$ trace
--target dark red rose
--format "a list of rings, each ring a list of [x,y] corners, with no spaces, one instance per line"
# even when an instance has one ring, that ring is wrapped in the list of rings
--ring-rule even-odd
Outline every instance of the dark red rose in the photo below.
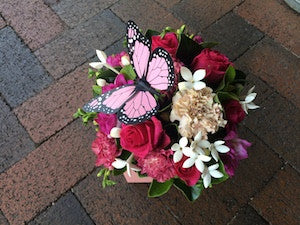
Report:
[[[190,186],[194,186],[200,178],[201,174],[200,170],[199,172],[195,165],[189,168],[183,168],[182,166],[186,159],[188,159],[188,157],[184,156],[183,157],[179,162],[174,164],[176,172],[179,178],[186,182],[187,185]]]
[[[245,117],[245,113],[239,101],[235,100],[230,100],[230,101],[226,103],[224,107],[226,116],[226,119],[230,122],[236,124],[241,122]]]
[[[160,121],[156,117],[152,117],[151,119],[139,124],[131,125],[127,125],[123,124],[120,134],[120,143],[123,148],[133,153],[136,157],[144,158],[150,151],[158,149],[162,149],[166,147],[166,146],[170,144],[170,139],[163,129]]]
[[[199,69],[205,69],[206,71],[206,75],[205,77],[207,82],[211,84],[218,84],[223,78],[225,73],[228,66],[232,64],[226,56],[222,54],[217,51],[208,49],[204,49],[201,53],[194,58],[191,65],[192,69],[195,71]]]
[[[177,49],[179,44],[177,37],[175,33],[166,33],[164,37],[162,39],[159,35],[157,36],[152,36],[152,51],[158,47],[162,47],[163,48],[169,52],[172,58],[175,58],[176,56]]]

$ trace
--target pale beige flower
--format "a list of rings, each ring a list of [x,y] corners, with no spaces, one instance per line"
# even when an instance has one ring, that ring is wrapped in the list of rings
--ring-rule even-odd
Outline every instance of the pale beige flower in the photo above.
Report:
[[[207,133],[215,133],[220,127],[224,127],[227,121],[223,119],[222,107],[219,103],[214,103],[213,99],[214,95],[211,88],[207,87],[200,90],[191,89],[177,92],[172,101],[173,101],[172,110],[170,115],[170,119],[172,122],[176,120],[180,122],[179,125],[179,132],[182,136],[190,138],[194,137],[197,133],[201,131],[203,139],[207,139]]]

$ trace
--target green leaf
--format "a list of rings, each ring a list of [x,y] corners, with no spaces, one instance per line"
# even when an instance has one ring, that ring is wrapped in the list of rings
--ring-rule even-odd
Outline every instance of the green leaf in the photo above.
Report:
[[[127,160],[132,153],[128,151],[123,149],[121,155],[118,157],[123,160]]]
[[[136,75],[133,69],[132,65],[126,65],[128,66],[124,66],[121,70],[120,73],[124,74],[125,78],[128,80],[134,80],[136,77]]]
[[[90,78],[94,78],[92,77],[96,76],[96,71],[92,70],[94,69],[89,68],[88,71],[88,77]]]
[[[201,183],[194,186],[187,186],[183,181],[179,179],[175,179],[174,182],[174,186],[182,192],[188,200],[193,202],[194,201],[199,197],[201,193],[204,188],[203,184]]]
[[[200,46],[204,49],[205,48],[212,48],[220,43],[216,42],[203,42],[201,44],[200,42]]]
[[[106,70],[99,70],[97,75],[97,79],[100,78],[105,79],[107,82],[112,83],[115,79],[117,75],[116,73],[108,69]]]
[[[213,99],[215,103],[216,102],[217,103],[221,103],[217,94],[216,94]]]
[[[101,177],[103,174],[104,176],[104,174],[107,169],[106,168],[102,168],[97,174],[97,177]]]
[[[149,188],[148,193],[148,197],[158,197],[166,193],[171,187],[173,183],[173,179],[171,179],[163,183],[158,182],[155,180],[153,180]]]
[[[238,96],[236,94],[229,92],[221,92],[220,90],[217,94],[218,97],[220,102],[222,103],[227,101],[230,100],[234,99],[235,100],[239,100]]]
[[[236,74],[236,72],[233,66],[229,65],[225,73],[225,83],[227,84],[233,82],[235,78]]]
[[[96,112],[86,112],[83,110],[79,108],[76,113],[73,114],[73,117],[76,118],[81,117],[82,119],[82,121],[85,125],[88,121],[92,121],[96,118],[97,114]]]
[[[145,37],[151,40],[151,37],[154,36],[160,35],[160,33],[159,32],[154,30],[148,29],[146,32]]]
[[[101,87],[97,85],[93,85],[92,88],[95,95],[101,95],[102,93],[102,87]]]
[[[121,169],[118,169],[114,168],[114,170],[112,172],[113,175],[116,176],[123,174],[125,171],[126,173],[127,168],[125,167]]]
[[[181,34],[180,37],[181,37],[180,42],[176,55],[185,65],[190,65],[195,56],[196,56],[201,52],[203,48],[197,43],[184,34]]]
[[[212,177],[212,179],[211,183],[214,184],[218,184],[223,182],[229,178],[229,175],[226,173],[224,165],[222,161],[220,159],[219,161],[219,168],[218,170],[222,173],[223,173],[224,176],[221,178],[217,179]]]

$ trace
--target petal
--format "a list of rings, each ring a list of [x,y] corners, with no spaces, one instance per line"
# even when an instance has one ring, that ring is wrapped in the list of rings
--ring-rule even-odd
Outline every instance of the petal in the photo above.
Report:
[[[129,177],[131,177],[131,170],[129,164],[127,162],[127,172]]]
[[[261,107],[253,103],[248,103],[247,105],[248,109],[256,109]]]
[[[106,84],[106,80],[101,78],[100,78],[96,80],[97,85],[101,87],[105,86]]]
[[[184,161],[186,162],[184,162],[182,167],[185,168],[189,168],[193,166],[195,162],[195,159],[194,158],[190,158],[186,160]]]
[[[201,130],[200,132],[198,132],[196,136],[194,138],[195,141],[198,142],[201,140],[202,136]]]
[[[175,164],[176,163],[180,161],[182,159],[183,155],[182,151],[176,151],[173,156],[173,160]]]
[[[198,154],[205,155],[205,153],[202,148],[198,147],[196,147],[195,150]]]
[[[201,81],[198,81],[193,84],[193,88],[196,90],[200,90],[206,87],[206,84],[205,83]]]
[[[115,127],[113,127],[110,132],[110,136],[113,138],[120,138],[120,136],[121,128]]]
[[[101,69],[104,65],[104,63],[98,62],[93,62],[89,63],[90,66],[95,69]]]
[[[243,102],[243,103],[240,102],[242,107],[246,114],[248,114],[247,108],[247,104]]]
[[[219,164],[217,163],[215,164],[214,164],[208,167],[208,170],[215,170],[219,168]]]
[[[214,144],[215,146],[222,145],[226,142],[222,140],[218,140],[220,141],[215,141]]]
[[[192,148],[186,147],[185,146],[182,150],[183,154],[188,157],[195,157],[195,154]]]
[[[230,148],[224,145],[218,145],[220,146],[216,146],[216,150],[221,153],[226,153],[230,151]]]
[[[106,63],[107,56],[104,51],[96,50],[97,57],[99,58],[100,62],[105,63]]]
[[[137,166],[133,164],[130,164],[130,169],[134,171],[142,171],[140,170],[142,169]]]
[[[205,188],[209,187],[209,186],[211,182],[211,178],[210,173],[209,175],[208,173],[204,175],[203,178],[203,183]]]
[[[250,89],[249,90],[247,94],[248,95],[252,93],[255,87],[255,85]]]
[[[182,137],[179,141],[180,148],[181,146],[182,148],[186,146],[187,146],[188,142],[188,139],[186,137]]]
[[[186,67],[182,66],[180,72],[183,79],[187,81],[191,81],[189,82],[193,81],[193,77],[191,71]]]
[[[245,103],[249,103],[253,101],[255,98],[257,94],[256,93],[252,93],[248,95],[247,95],[245,99]]]
[[[125,167],[127,163],[127,162],[121,159],[116,158],[114,162],[112,164],[113,167],[117,169],[121,169]]]
[[[201,80],[205,77],[206,73],[205,69],[200,69],[196,71],[193,75],[193,81],[196,82]]]
[[[200,147],[203,148],[209,148],[210,146],[210,142],[206,140],[202,140],[199,144]]]
[[[130,63],[129,59],[127,55],[125,55],[121,57],[121,64],[124,66],[130,65]]]
[[[209,172],[212,177],[216,178],[220,178],[224,176],[220,171],[216,170],[210,170]]]
[[[188,89],[192,89],[193,87],[193,83],[189,82],[180,82],[179,84],[178,82],[178,87],[180,91],[183,91]]]
[[[195,162],[195,165],[198,170],[202,173],[203,173],[205,166],[205,164],[199,159],[198,158]]]
[[[171,147],[172,150],[175,151],[179,151],[180,149],[180,145],[178,143],[174,143]]]
[[[214,161],[218,161],[219,157],[218,152],[214,149],[212,149],[211,152],[212,157],[216,160]]]
[[[204,162],[208,162],[212,159],[211,158],[210,156],[203,155],[199,155],[198,158],[199,159]]]

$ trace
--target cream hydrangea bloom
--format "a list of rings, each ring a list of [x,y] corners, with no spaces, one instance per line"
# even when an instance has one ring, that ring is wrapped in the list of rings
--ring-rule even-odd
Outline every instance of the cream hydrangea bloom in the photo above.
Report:
[[[211,88],[207,87],[200,90],[191,89],[177,92],[171,101],[173,101],[172,110],[170,114],[170,119],[173,123],[175,120],[179,121],[179,132],[182,136],[186,137],[191,138],[195,136],[201,131],[202,139],[207,139],[207,133],[215,133],[220,127],[224,127],[226,125],[226,121],[223,119],[222,108],[220,104],[214,103],[213,99],[214,95]]]

